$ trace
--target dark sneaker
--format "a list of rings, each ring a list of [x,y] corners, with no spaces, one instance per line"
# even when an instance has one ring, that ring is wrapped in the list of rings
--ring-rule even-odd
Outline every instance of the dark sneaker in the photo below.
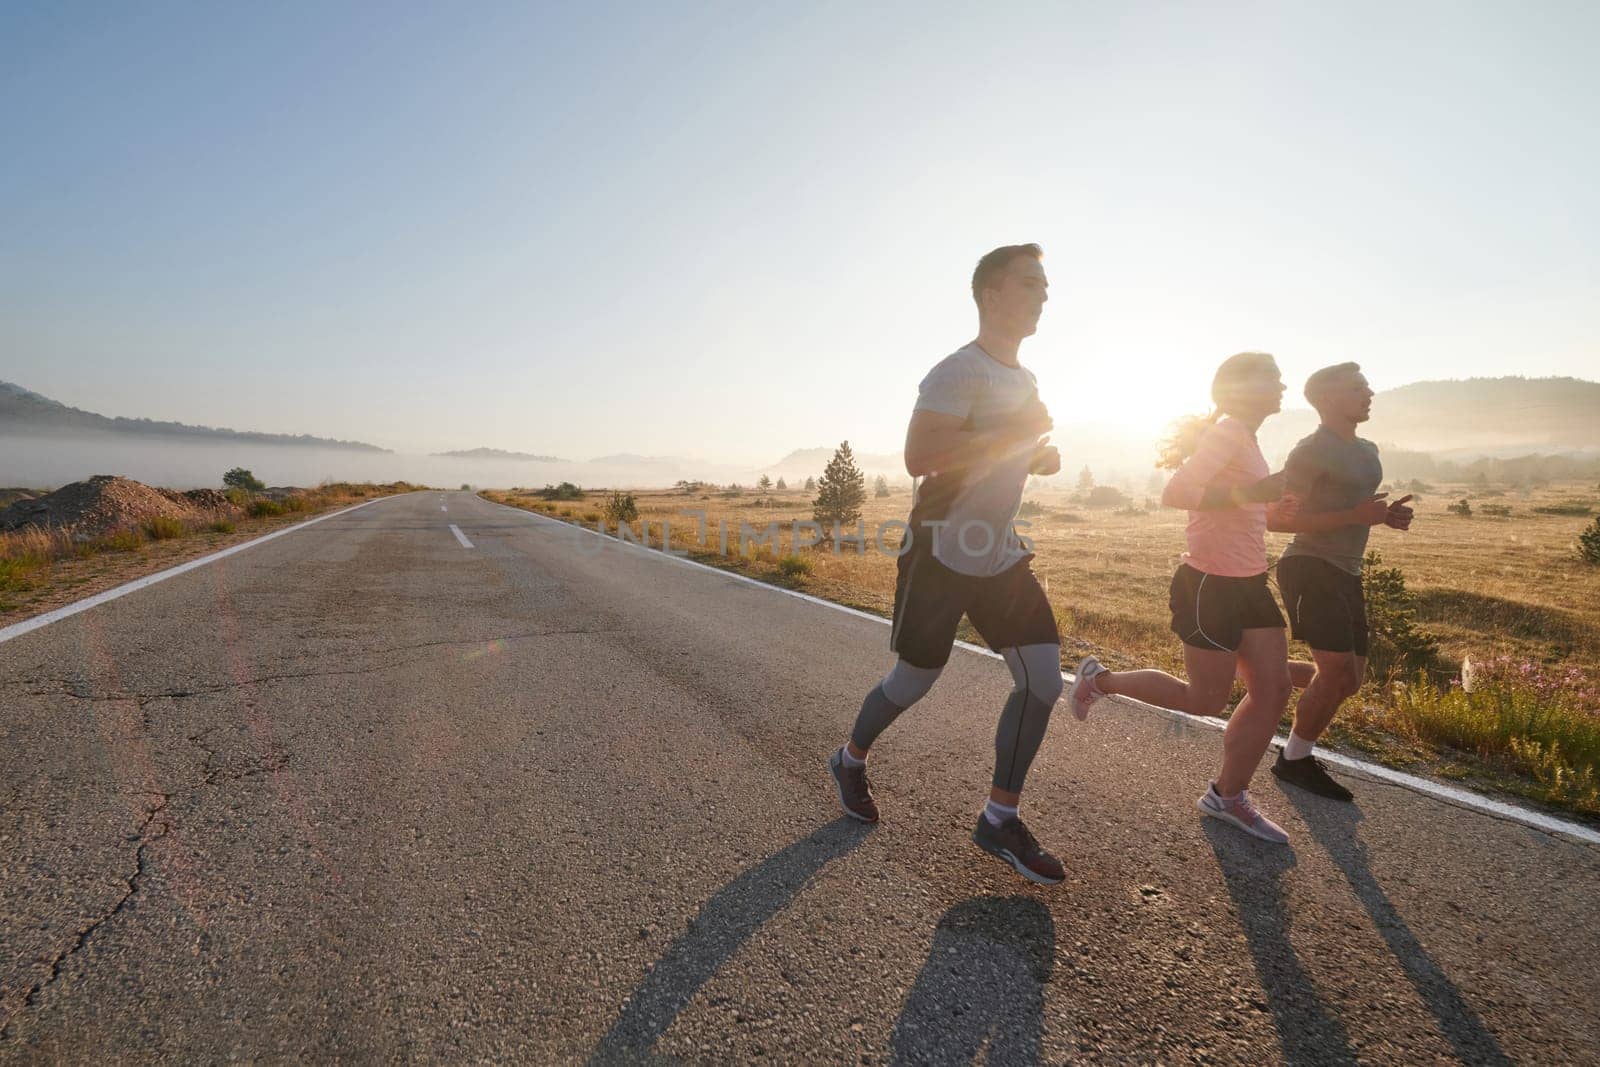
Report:
[[[1353,794],[1329,775],[1313,755],[1294,760],[1286,760],[1281,751],[1272,769],[1272,773],[1281,780],[1297,786],[1317,795],[1344,802],[1353,801]]]
[[[847,815],[865,823],[876,823],[879,819],[879,811],[872,794],[865,768],[852,768],[844,764],[842,758],[842,748],[832,754],[828,761],[829,771],[835,785],[841,806]]]
[[[1008,862],[1024,877],[1033,882],[1044,884],[1056,884],[1064,880],[1064,867],[1057,858],[1041,847],[1022,821],[1015,817],[1007,819],[996,828],[981,812],[972,839],[983,850]]]

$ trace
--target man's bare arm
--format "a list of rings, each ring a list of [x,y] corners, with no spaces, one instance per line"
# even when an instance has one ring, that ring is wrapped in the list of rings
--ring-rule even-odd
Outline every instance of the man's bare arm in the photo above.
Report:
[[[1034,449],[1040,437],[1051,429],[1051,421],[1042,404],[1000,427],[981,431],[964,429],[965,419],[959,416],[920,410],[914,412],[907,433],[905,449],[906,470],[915,478],[935,472],[956,471]]]

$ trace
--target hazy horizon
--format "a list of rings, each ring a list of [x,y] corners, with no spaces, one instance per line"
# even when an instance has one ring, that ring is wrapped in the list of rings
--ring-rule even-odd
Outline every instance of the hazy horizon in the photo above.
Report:
[[[1594,375],[1600,356],[1600,208],[1590,180],[1600,161],[1600,74],[1587,59],[1600,8],[1423,5],[1018,7],[979,13],[889,5],[781,9],[480,6],[470,19],[439,8],[65,8],[17,3],[0,11],[0,129],[17,151],[0,172],[0,196],[22,205],[0,250],[0,378],[88,411],[239,429],[348,438],[415,453],[483,447],[580,458],[618,452],[751,459],[848,438],[860,452],[897,451],[919,379],[976,330],[967,284],[976,256],[1000,242],[1041,241],[1053,287],[1039,332],[1021,350],[1059,424],[1155,432],[1172,416],[1203,409],[1214,363],[1241,348],[1274,351],[1292,384],[1318,365],[1356,358],[1379,389],[1415,380],[1482,375]]]

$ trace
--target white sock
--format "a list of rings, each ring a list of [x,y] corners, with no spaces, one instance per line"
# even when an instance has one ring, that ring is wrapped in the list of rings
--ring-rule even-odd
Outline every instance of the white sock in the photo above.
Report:
[[[1310,756],[1316,742],[1304,739],[1292,731],[1283,749],[1284,760],[1297,760]]]
[[[1009,818],[1016,818],[1018,814],[1018,808],[1014,806],[1009,807],[998,803],[991,798],[986,804],[983,813],[992,826],[998,827]]]
[[[866,760],[855,757],[849,750],[848,746],[842,746],[840,752],[842,762],[844,766],[854,769],[858,769],[866,765]]]

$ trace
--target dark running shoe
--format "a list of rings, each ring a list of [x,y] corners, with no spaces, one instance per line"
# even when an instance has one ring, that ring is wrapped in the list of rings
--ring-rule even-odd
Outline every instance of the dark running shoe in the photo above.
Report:
[[[833,752],[828,761],[829,771],[835,785],[840,804],[846,814],[864,823],[876,823],[879,819],[879,811],[872,794],[865,768],[851,768],[842,762],[842,748]]]
[[[1271,772],[1281,780],[1297,786],[1317,795],[1344,802],[1353,801],[1353,794],[1329,775],[1315,757],[1309,755],[1297,760],[1286,760],[1281,750]]]
[[[1044,884],[1057,884],[1064,879],[1064,868],[1058,859],[1039,845],[1031,833],[1019,818],[1012,817],[995,827],[984,814],[980,813],[972,840],[983,850],[1008,862],[1024,877],[1033,882]]]

